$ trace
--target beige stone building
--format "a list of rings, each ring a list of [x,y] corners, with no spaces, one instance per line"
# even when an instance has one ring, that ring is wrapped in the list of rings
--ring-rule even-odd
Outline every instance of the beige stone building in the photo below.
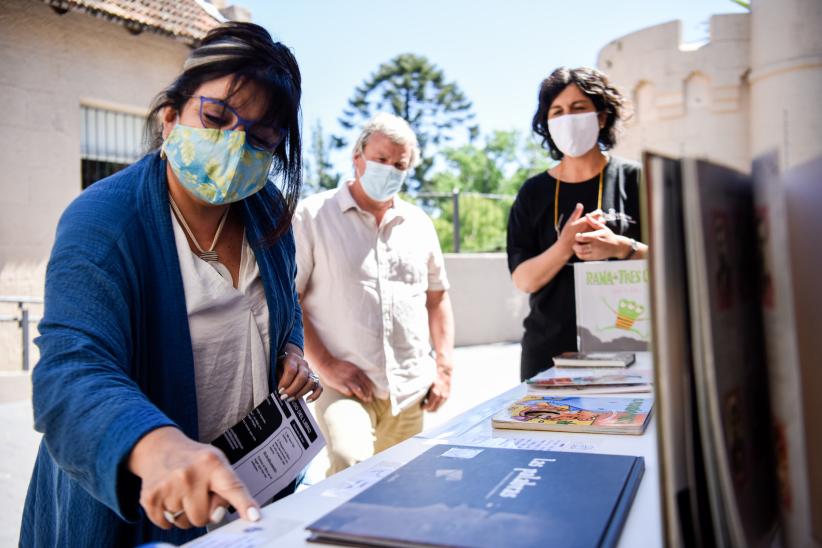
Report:
[[[777,148],[783,168],[794,166],[822,154],[822,109],[817,105],[822,92],[822,5],[819,0],[753,0],[751,14],[714,15],[710,21],[710,39],[703,44],[682,44],[679,21],[647,28],[613,40],[600,51],[597,64],[633,99],[635,113],[614,153],[639,161],[643,148],[675,156],[699,156],[748,172],[753,157]]]
[[[45,265],[60,215],[69,202],[88,184],[141,156],[143,120],[152,97],[176,77],[192,45],[223,18],[218,6],[231,18],[249,18],[245,10],[197,0],[45,0],[3,0],[0,4],[0,97],[3,105],[0,132],[0,295],[42,296]],[[13,322],[0,322],[0,370],[20,369],[21,343],[19,327]],[[0,317],[17,314],[16,304],[0,303]],[[36,305],[31,315],[40,315]]]

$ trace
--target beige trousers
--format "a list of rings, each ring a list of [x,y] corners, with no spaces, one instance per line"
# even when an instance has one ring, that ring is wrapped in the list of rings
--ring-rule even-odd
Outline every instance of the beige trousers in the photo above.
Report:
[[[366,459],[421,432],[423,424],[423,412],[419,402],[416,402],[396,416],[392,415],[390,401],[374,399],[368,404],[354,397],[348,397],[325,385],[322,395],[315,404],[316,419],[326,439],[330,465],[326,475],[329,476]]]

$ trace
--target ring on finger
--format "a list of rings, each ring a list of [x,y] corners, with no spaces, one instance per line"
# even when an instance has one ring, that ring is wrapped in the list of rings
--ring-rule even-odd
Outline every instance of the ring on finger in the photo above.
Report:
[[[313,383],[315,388],[320,385],[320,381],[318,375],[315,374],[317,373],[311,372],[309,374],[309,378]]]
[[[170,523],[175,523],[176,519],[184,514],[184,510],[173,512],[168,510],[164,510],[163,513],[164,518]]]

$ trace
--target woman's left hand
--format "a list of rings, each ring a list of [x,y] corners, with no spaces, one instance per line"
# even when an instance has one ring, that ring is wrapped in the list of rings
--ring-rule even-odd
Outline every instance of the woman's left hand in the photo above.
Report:
[[[319,398],[323,390],[318,377],[310,368],[308,363],[303,357],[299,348],[294,345],[288,344],[285,352],[280,359],[278,390],[283,399],[295,399],[310,394],[305,401],[312,402]]]
[[[621,258],[626,254],[625,247],[630,245],[624,237],[616,235],[601,219],[602,215],[595,212],[586,215],[585,220],[594,230],[576,234],[573,250],[575,254],[580,260],[587,261],[605,260],[611,258]]]

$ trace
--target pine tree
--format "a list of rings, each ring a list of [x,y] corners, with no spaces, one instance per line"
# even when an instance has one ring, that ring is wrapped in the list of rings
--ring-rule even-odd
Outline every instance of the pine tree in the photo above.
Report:
[[[420,146],[422,160],[410,183],[412,190],[424,190],[427,186],[427,174],[433,163],[432,150],[453,139],[458,128],[470,123],[473,119],[472,104],[455,82],[448,82],[442,70],[422,56],[411,54],[402,54],[383,64],[356,89],[339,122],[346,130],[355,130],[377,112],[388,112],[404,118],[416,133]],[[478,132],[477,125],[467,127],[469,140],[473,140]],[[335,146],[343,147],[349,144],[343,137],[335,137]]]

